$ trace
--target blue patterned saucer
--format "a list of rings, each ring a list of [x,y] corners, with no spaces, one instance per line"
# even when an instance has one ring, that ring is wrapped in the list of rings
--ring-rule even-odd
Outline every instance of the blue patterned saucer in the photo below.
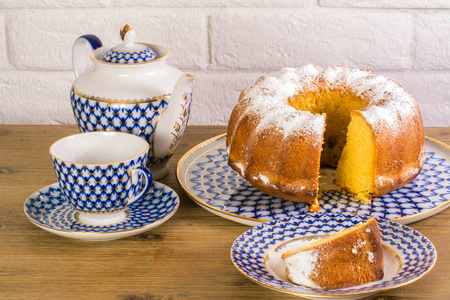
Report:
[[[127,217],[125,221],[115,224],[98,226],[81,223],[78,219],[78,213],[63,197],[58,183],[42,188],[31,195],[24,203],[24,212],[31,222],[37,226],[51,233],[62,236],[71,238],[96,241],[113,240],[135,235],[159,226],[173,216],[179,207],[179,197],[171,188],[158,182],[154,182],[153,186],[145,196],[139,201],[132,204],[126,208]]]
[[[382,280],[347,288],[328,290],[307,287],[294,284],[288,281],[285,274],[285,265],[280,255],[288,250],[296,249],[300,246],[305,245],[313,240],[333,233],[342,229],[351,227],[363,221],[367,221],[368,217],[360,217],[353,214],[309,214],[280,219],[261,224],[248,230],[236,239],[231,248],[231,259],[235,266],[244,276],[265,287],[279,291],[310,299],[337,298],[356,299],[366,297],[376,293],[406,285],[418,280],[431,270],[437,260],[437,253],[432,243],[424,236],[413,229],[395,222],[378,220],[382,238],[384,262],[384,276]]]
[[[184,155],[179,162],[177,168],[177,178],[184,191],[198,204],[207,210],[224,218],[246,225],[255,226],[267,221],[298,215],[309,214],[309,206],[304,203],[297,203],[268,195],[251,186],[246,180],[228,166],[225,142],[227,135],[220,135],[199,144]],[[450,206],[450,149],[447,145],[426,137],[425,146],[427,160],[421,172],[414,181],[393,192],[380,197],[374,197],[371,203],[365,204],[355,201],[353,196],[339,191],[325,191],[319,201],[322,208],[321,213],[330,213],[334,214],[349,213],[356,213],[361,216],[374,216],[380,219],[394,220],[402,224],[408,224],[431,216],[445,209]]]

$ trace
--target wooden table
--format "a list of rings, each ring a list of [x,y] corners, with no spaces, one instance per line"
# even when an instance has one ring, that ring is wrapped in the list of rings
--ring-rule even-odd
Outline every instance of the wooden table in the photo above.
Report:
[[[48,151],[50,145],[59,138],[79,132],[76,126],[24,126],[2,125],[0,129],[0,299],[194,299],[222,298],[227,299],[247,298],[252,299],[296,299],[296,297],[270,290],[255,283],[243,276],[233,265],[230,258],[230,248],[234,240],[250,227],[226,220],[206,211],[190,200],[178,184],[175,174],[176,165],[181,156],[197,144],[209,138],[225,132],[225,127],[201,126],[189,126],[180,145],[170,163],[171,172],[169,176],[160,181],[174,189],[180,197],[181,203],[178,212],[164,224],[150,231],[120,240],[104,242],[90,242],[60,237],[49,233],[33,225],[24,215],[23,204],[27,197],[35,191],[56,181]],[[373,299],[448,299],[450,292],[450,208],[436,215],[409,225],[428,237],[437,249],[438,261],[432,270],[423,278],[406,286],[376,294]],[[426,135],[450,145],[450,128],[426,128]]]

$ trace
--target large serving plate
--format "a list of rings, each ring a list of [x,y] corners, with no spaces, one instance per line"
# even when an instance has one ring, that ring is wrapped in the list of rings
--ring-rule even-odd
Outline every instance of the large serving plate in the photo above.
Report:
[[[328,290],[297,285],[288,281],[285,274],[285,265],[281,257],[282,253],[296,249],[309,243],[313,240],[333,233],[342,229],[351,227],[367,219],[353,214],[343,214],[339,215],[327,214],[318,215],[308,214],[284,218],[261,224],[250,229],[237,238],[231,247],[231,258],[235,266],[244,276],[261,285],[271,289],[311,299],[356,299],[366,297],[382,291],[404,286],[418,280],[431,270],[436,261],[437,253],[432,243],[424,236],[418,232],[408,227],[395,222],[385,221],[379,222],[379,227],[382,238],[384,262],[384,276],[382,280],[372,282],[352,287]]]
[[[304,203],[297,203],[268,195],[251,186],[246,180],[228,166],[225,142],[227,136],[223,134],[210,139],[198,145],[185,154],[178,163],[177,170],[177,178],[184,191],[198,204],[205,209],[215,214],[233,221],[251,226],[276,219],[300,215],[309,214],[309,206]],[[391,220],[404,224],[408,224],[431,216],[447,208],[450,204],[450,148],[446,145],[430,138],[426,138],[425,145],[427,159],[424,168],[415,180],[399,189],[381,197],[374,197],[372,203],[364,204],[354,201],[353,197],[343,192],[335,191],[325,191],[319,201],[322,208],[321,213],[339,214],[344,213],[357,213],[361,216],[374,216],[380,219]]]

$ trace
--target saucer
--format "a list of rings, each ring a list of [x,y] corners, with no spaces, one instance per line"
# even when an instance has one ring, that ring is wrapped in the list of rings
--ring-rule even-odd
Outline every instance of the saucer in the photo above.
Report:
[[[253,226],[280,218],[309,214],[309,204],[294,202],[268,195],[256,189],[228,165],[228,158],[226,150],[226,135],[223,134],[200,143],[185,154],[177,164],[177,178],[184,191],[201,207],[223,218],[246,225]],[[427,160],[421,172],[414,181],[388,194],[373,198],[372,202],[365,204],[356,201],[354,197],[344,192],[337,190],[324,191],[319,199],[321,208],[320,213],[330,213],[334,214],[349,213],[355,213],[361,216],[374,216],[381,219],[394,221],[404,224],[409,224],[434,215],[450,206],[450,147],[426,136],[425,147]]]
[[[131,236],[147,231],[160,225],[172,217],[179,207],[179,198],[175,191],[163,184],[155,181],[153,185],[149,190],[147,194],[140,200],[128,206],[125,211],[126,217],[122,222],[106,225],[89,225],[82,222],[79,217],[79,212],[74,209],[64,198],[62,194],[58,183],[54,183],[35,192],[24,202],[24,211],[26,215],[33,224],[45,230],[54,234],[66,237],[85,240],[98,241],[114,240]]]
[[[318,238],[326,236],[345,228],[349,228],[369,219],[366,217],[362,217],[351,214],[342,214],[338,215],[328,214],[308,214],[279,219],[261,224],[248,230],[236,239],[231,248],[231,259],[236,268],[246,277],[263,286],[277,291],[311,299],[357,299],[367,297],[379,292],[407,285],[425,276],[433,267],[436,262],[437,256],[436,250],[431,241],[415,230],[399,223],[383,220],[377,220],[382,238],[384,266],[384,275],[383,279],[351,287],[327,290],[318,288],[311,288],[291,283],[287,278],[285,272],[285,264],[281,257],[282,253],[305,245]]]

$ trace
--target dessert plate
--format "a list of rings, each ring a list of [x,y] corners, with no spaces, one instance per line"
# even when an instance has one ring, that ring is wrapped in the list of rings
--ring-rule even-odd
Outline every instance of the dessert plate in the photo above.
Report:
[[[304,203],[297,203],[268,195],[251,186],[246,180],[228,166],[225,141],[227,136],[223,134],[210,139],[198,145],[189,151],[182,157],[177,166],[177,178],[184,191],[199,205],[209,211],[224,218],[246,225],[255,226],[262,222],[271,221],[275,219],[299,215],[309,214],[309,205]],[[361,216],[374,216],[380,219],[393,220],[402,224],[408,224],[431,216],[445,209],[450,206],[450,148],[446,145],[430,138],[426,138],[425,145],[427,160],[421,172],[414,181],[393,192],[380,197],[374,197],[372,203],[364,204],[354,201],[354,197],[340,191],[324,191],[319,201],[322,208],[321,213],[331,213],[335,214],[356,212]]]
[[[284,218],[261,224],[248,230],[236,239],[231,248],[231,259],[236,268],[246,277],[261,285],[271,289],[311,299],[334,298],[356,299],[370,296],[376,293],[406,285],[418,280],[431,270],[436,261],[437,253],[432,243],[424,236],[413,229],[395,222],[387,221],[379,221],[379,227],[382,238],[384,262],[384,276],[381,280],[347,288],[327,290],[296,285],[288,281],[285,275],[285,266],[280,254],[307,244],[313,240],[353,226],[368,219],[350,214],[308,214]]]
[[[137,201],[126,208],[127,217],[125,221],[115,224],[98,226],[85,224],[79,221],[78,217],[78,213],[64,198],[62,194],[58,183],[42,188],[31,195],[24,203],[24,212],[31,222],[37,226],[51,233],[62,236],[77,239],[97,241],[113,240],[136,235],[156,227],[162,224],[174,215],[179,206],[179,197],[171,188],[158,182],[154,182],[153,186],[145,196],[139,201]]]

